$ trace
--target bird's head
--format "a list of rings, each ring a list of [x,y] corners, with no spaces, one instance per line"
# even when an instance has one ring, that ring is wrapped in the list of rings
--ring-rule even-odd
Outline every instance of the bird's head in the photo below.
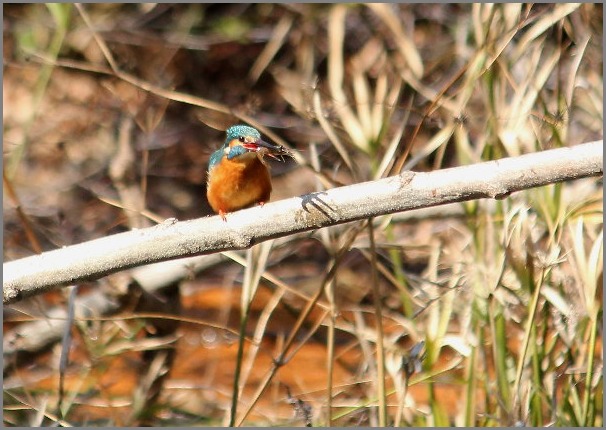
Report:
[[[244,125],[236,125],[229,127],[226,131],[226,139],[222,147],[211,156],[210,167],[220,162],[225,154],[229,160],[237,158],[244,161],[248,158],[252,159],[266,155],[276,157],[272,153],[282,154],[286,151],[282,146],[267,142],[261,139],[261,135],[255,128]]]

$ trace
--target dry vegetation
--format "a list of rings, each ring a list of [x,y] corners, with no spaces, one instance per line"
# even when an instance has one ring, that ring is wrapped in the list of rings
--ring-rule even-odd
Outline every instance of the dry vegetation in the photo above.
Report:
[[[603,224],[601,179],[585,179],[517,193],[501,201],[475,201],[328,228],[260,244],[251,250],[198,258],[164,285],[157,279],[170,271],[160,268],[153,289],[132,271],[51,293],[4,310],[4,424],[8,426],[64,425],[133,426],[243,425],[603,426],[602,285]],[[209,155],[223,140],[222,130],[235,122],[248,122],[273,139],[296,150],[297,162],[273,163],[274,200],[395,174],[404,170],[428,171],[587,142],[602,138],[602,5],[580,5],[322,5],[4,4],[4,261],[152,224],[169,217],[189,219],[211,214],[205,199],[205,171]]]

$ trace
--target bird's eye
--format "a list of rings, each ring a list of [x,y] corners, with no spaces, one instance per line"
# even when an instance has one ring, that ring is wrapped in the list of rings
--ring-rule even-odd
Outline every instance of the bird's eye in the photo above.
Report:
[[[239,139],[239,141],[243,143],[245,142],[245,138],[244,136],[240,136]]]

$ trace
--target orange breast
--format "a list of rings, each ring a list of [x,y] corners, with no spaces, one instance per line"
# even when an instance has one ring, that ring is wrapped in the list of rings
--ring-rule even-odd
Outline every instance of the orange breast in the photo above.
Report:
[[[209,173],[207,195],[209,203],[216,213],[226,213],[252,206],[257,203],[268,201],[272,190],[269,171],[258,159],[256,155],[251,153],[229,161],[225,156],[219,164],[212,168]]]

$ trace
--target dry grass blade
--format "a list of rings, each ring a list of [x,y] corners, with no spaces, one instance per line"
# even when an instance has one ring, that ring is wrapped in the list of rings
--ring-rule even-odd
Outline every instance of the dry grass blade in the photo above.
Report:
[[[398,98],[399,100],[402,88],[404,83],[401,79],[397,79],[395,76],[390,79],[386,71],[380,75],[378,79],[377,87],[375,91],[375,103],[373,109],[373,121],[374,123],[373,136],[379,137],[384,129],[389,129],[391,124],[393,115],[396,109]],[[410,111],[405,114],[404,122]],[[412,105],[412,97],[411,102]]]
[[[263,278],[279,288],[284,291],[286,291],[295,296],[306,301],[312,300],[312,298],[308,296],[303,292],[295,288],[284,282],[278,277],[274,275],[268,271],[265,271],[262,275]],[[233,251],[227,251],[222,253],[225,256],[231,259],[240,265],[245,266],[246,264],[245,260],[237,253]],[[320,300],[317,304],[317,306],[325,310],[329,310],[329,304],[326,303]]]
[[[566,83],[565,96],[566,105],[572,107],[575,88],[579,85],[578,76],[581,65],[585,59],[585,53],[592,36],[587,34],[584,39],[574,49],[574,53],[572,54],[573,60]]]
[[[388,78],[385,72],[378,76],[374,94],[374,101],[371,112],[371,127],[369,135],[375,142],[379,138],[383,129],[389,127],[391,114],[394,109],[395,101],[398,99],[402,83],[400,79],[396,79],[396,84],[393,86],[388,95]]]
[[[153,359],[143,377],[139,382],[137,388],[133,394],[133,402],[131,406],[132,410],[131,413],[130,422],[138,422],[141,416],[147,413],[146,409],[150,406],[150,398],[156,395],[154,388],[156,381],[160,380],[169,370],[167,363],[168,359],[168,353],[165,351],[160,351]]]
[[[72,345],[72,339],[71,332],[72,326],[75,320],[75,302],[77,295],[78,287],[75,286],[70,289],[67,318],[68,322],[65,327],[62,339],[62,344],[59,369],[59,379],[58,402],[57,409],[60,417],[64,418],[66,414],[64,410],[65,384],[65,374],[67,371],[69,357],[69,353]]]
[[[315,91],[313,97],[313,104],[317,119],[327,136],[335,147],[350,171],[355,172],[355,168],[351,159],[349,153],[340,140],[334,130],[332,126],[325,118],[322,110],[319,91]]]
[[[485,24],[488,20],[491,14],[495,4],[476,3],[472,5],[471,14],[471,24],[475,41],[478,46],[480,46],[486,42],[486,35]]]
[[[101,38],[92,23],[90,17],[81,3],[75,3],[76,8],[84,21],[86,25],[91,32],[95,40],[103,54],[107,62],[110,66],[114,73],[117,73],[119,69],[117,64],[110,50],[102,37]]]
[[[372,133],[373,123],[371,117],[371,112],[370,89],[363,73],[361,70],[355,70],[352,77],[352,81],[355,103],[357,110],[357,117],[359,120],[359,124],[362,129],[366,140],[371,141],[373,136]],[[350,129],[349,128],[346,124],[346,129]]]
[[[38,423],[31,423],[31,426],[40,426],[43,418],[46,418],[59,425],[70,428],[73,427],[69,422],[62,419],[51,413],[46,411],[47,399],[44,400],[41,405],[35,405],[30,402],[22,397],[9,392],[7,395],[17,400],[20,404],[25,406],[32,410],[36,411],[38,417],[37,419]]]
[[[386,379],[385,370],[385,352],[382,307],[382,298],[379,289],[378,283],[377,252],[375,245],[374,231],[373,227],[372,220],[367,223],[370,246],[372,282],[376,323],[376,342],[377,390],[377,397],[379,400],[378,425],[384,428],[387,424],[387,413],[385,379]]]
[[[28,216],[24,211],[17,194],[16,193],[11,180],[7,175],[7,171],[3,169],[3,188],[8,198],[13,204],[16,210],[25,232],[29,243],[33,251],[37,253],[41,253],[42,249],[40,242],[34,230],[31,222]]]
[[[410,113],[410,109],[407,109],[404,118],[399,123],[396,130],[394,132],[390,142],[380,163],[376,170],[374,180],[386,176],[395,162],[395,154],[401,142],[408,120]]]
[[[534,332],[536,313],[538,309],[539,299],[541,291],[545,278],[545,270],[542,270],[538,280],[530,279],[530,282],[534,283],[531,300],[528,306],[528,312],[527,319],[525,323],[523,342],[522,341],[521,352],[516,365],[516,371],[513,389],[512,387],[513,401],[512,410],[518,410],[523,403],[525,385],[527,390],[532,389],[528,381],[522,377],[523,371],[527,363],[527,358]]]
[[[245,267],[245,273],[241,300],[242,310],[247,311],[258,287],[260,279],[265,270],[274,241],[270,240],[250,249],[247,255],[247,264]]]
[[[160,97],[170,100],[204,108],[245,120],[249,117],[235,112],[224,104],[186,93],[170,90],[151,83],[134,75],[119,70],[117,71],[79,61],[69,60],[52,60],[42,57],[36,59],[45,64],[64,67],[77,70],[87,70],[104,75],[113,75],[122,80],[136,87]]]
[[[584,218],[580,216],[574,225],[569,224],[570,233],[573,243],[572,247],[574,260],[575,272],[581,290],[586,313],[591,319],[595,319],[600,305],[597,300],[596,292],[599,284],[599,280],[603,272],[603,230],[598,233],[594,241],[591,245],[590,253],[588,257],[585,250]]]
[[[239,397],[242,397],[242,392],[254,366],[256,357],[262,345],[263,336],[264,336],[267,329],[267,325],[274,312],[283,299],[285,290],[281,289],[276,291],[265,305],[258,319],[252,339],[253,343],[250,346],[247,352],[246,358],[242,366],[241,376],[240,380]]]
[[[517,59],[524,55],[529,50],[539,37],[556,24],[579,8],[580,3],[564,3],[560,4],[554,5],[551,12],[544,13],[542,17],[535,22],[522,36],[516,46],[512,56],[513,60]]]
[[[143,216],[154,223],[159,224],[163,222],[165,218],[151,211],[146,209],[141,211],[134,207],[126,206],[120,201],[112,199],[108,197],[97,195],[97,198],[101,201],[109,205],[122,209],[125,213],[129,213],[129,219],[131,215]]]
[[[524,132],[527,128],[529,121],[532,117],[530,113],[537,100],[539,89],[543,87],[556,66],[560,58],[560,51],[555,49],[543,58],[542,49],[532,52],[530,62],[527,66],[529,71],[534,71],[527,74],[528,78],[517,87],[513,99],[509,102],[503,102],[503,107],[505,110],[509,106],[510,111],[506,113],[508,119],[502,130],[499,134],[510,155],[519,155],[520,151],[520,142],[528,142],[531,138],[534,143],[534,136],[530,137]],[[530,143],[526,143],[524,146],[530,145]]]
[[[252,66],[249,73],[249,78],[254,82],[256,82],[265,69],[266,69],[279,50],[283,45],[286,38],[292,26],[294,19],[291,15],[285,15],[280,20],[274,29],[272,36],[262,52]]]
[[[444,107],[454,113],[457,109],[456,104],[451,100],[442,96],[446,93],[446,92],[463,74],[468,67],[466,64],[456,73],[451,81],[444,88],[437,90],[425,84],[420,80],[414,77],[408,69],[402,68],[398,69],[402,82],[409,85],[420,95],[426,99],[431,101],[431,108],[427,110],[427,114],[431,114],[436,107]]]
[[[400,52],[406,61],[407,66],[411,71],[413,76],[418,79],[423,76],[423,66],[420,55],[415,45],[409,36],[405,32],[393,9],[394,4],[378,3],[370,3],[366,5],[383,20],[394,36]]]
[[[328,80],[331,95],[339,108],[337,112],[341,122],[355,145],[364,150],[368,151],[368,142],[365,137],[362,126],[351,109],[343,88],[345,74],[343,54],[343,44],[345,32],[345,23],[348,7],[343,4],[333,5],[329,18],[330,22],[329,27]]]
[[[404,165],[403,170],[412,170],[419,162],[444,145],[449,141],[456,128],[454,121],[452,121],[444,127],[413,157]]]
[[[261,380],[256,391],[252,396],[252,400],[245,411],[240,418],[234,425],[241,426],[246,418],[247,418],[266,390],[280,368],[285,363],[290,360],[300,347],[302,347],[305,343],[316,331],[320,326],[326,317],[327,313],[323,312],[316,322],[311,328],[306,338],[301,341],[298,348],[296,348],[287,356],[289,350],[293,343],[295,336],[298,334],[304,320],[309,316],[309,312],[319,297],[323,292],[324,288],[320,288],[312,301],[310,306],[306,307],[293,328],[278,357],[274,362],[271,368]]]
[[[230,426],[234,425],[237,415],[237,408],[240,397],[244,387],[244,383],[241,379],[241,373],[243,364],[246,329],[249,317],[250,306],[259,285],[259,282],[266,266],[269,254],[273,244],[273,240],[260,244],[247,250],[247,258],[241,294],[241,299],[240,332],[236,362],[236,368],[234,372],[232,403],[230,417]]]
[[[335,294],[336,278],[327,285],[326,294],[331,305],[328,326],[328,333],[326,342],[327,350],[327,375],[326,394],[327,426],[332,426],[332,418],[333,388],[334,376],[335,354],[335,323],[337,316],[337,311],[335,307]]]
[[[132,118],[128,117],[123,119],[119,127],[118,145],[118,149],[109,167],[109,175],[113,182],[114,186],[117,190],[120,198],[120,206],[126,209],[124,212],[129,221],[130,228],[142,228],[151,226],[143,214],[148,212],[145,207],[145,191],[135,179],[132,173],[136,169],[135,162],[137,156],[135,153],[134,145],[131,139],[134,122]],[[143,180],[147,175],[141,175]]]

